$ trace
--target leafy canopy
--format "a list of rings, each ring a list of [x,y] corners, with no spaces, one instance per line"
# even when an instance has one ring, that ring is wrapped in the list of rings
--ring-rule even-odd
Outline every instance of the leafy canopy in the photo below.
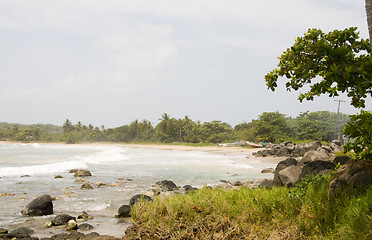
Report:
[[[339,95],[339,92],[346,93],[352,100],[351,105],[358,108],[365,107],[365,100],[368,96],[372,96],[372,65],[371,46],[368,40],[359,39],[359,34],[356,27],[352,27],[341,31],[337,30],[330,32],[327,34],[318,29],[309,29],[307,33],[302,37],[298,37],[292,47],[287,49],[279,58],[280,61],[277,68],[272,71],[265,76],[266,84],[273,92],[277,86],[278,77],[286,76],[289,80],[286,84],[287,90],[298,90],[306,85],[310,85],[310,91],[300,94],[298,99],[302,102],[302,100],[313,100],[314,96],[319,96],[322,94],[327,94],[331,97]]]

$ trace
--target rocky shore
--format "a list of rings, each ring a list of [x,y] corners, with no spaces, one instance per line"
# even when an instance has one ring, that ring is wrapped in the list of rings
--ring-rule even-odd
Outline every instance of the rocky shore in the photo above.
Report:
[[[329,192],[331,200],[342,189],[351,182],[354,187],[361,187],[367,184],[372,185],[372,163],[356,161],[347,156],[335,157],[335,152],[340,151],[342,146],[337,142],[333,142],[328,146],[323,146],[318,142],[310,143],[302,145],[297,145],[290,142],[286,142],[278,145],[269,145],[267,149],[261,150],[256,153],[256,156],[286,156],[287,158],[277,164],[276,168],[267,169],[263,169],[262,174],[273,174],[271,179],[260,181],[237,181],[231,182],[222,179],[214,188],[232,189],[241,187],[252,188],[269,188],[281,186],[292,187],[296,186],[304,177],[310,174],[323,174],[333,172],[337,165],[342,165],[336,174],[335,178],[331,183]],[[121,205],[117,210],[117,214],[111,218],[116,219],[117,224],[122,224],[123,235],[121,237],[105,235],[101,235],[95,231],[93,222],[95,216],[83,211],[75,217],[65,213],[52,216],[54,207],[53,202],[55,198],[47,194],[37,197],[26,205],[20,212],[25,216],[31,218],[25,224],[14,229],[10,229],[0,228],[0,239],[25,239],[44,240],[51,239],[60,240],[69,239],[73,240],[96,239],[128,239],[131,234],[125,235],[125,233],[131,233],[136,230],[136,226],[131,227],[131,208],[141,200],[153,201],[154,198],[176,194],[188,194],[199,189],[190,185],[180,186],[170,180],[162,180],[156,182],[149,188],[147,192],[133,195],[126,204]],[[71,169],[69,174],[74,174],[75,182],[82,184],[81,189],[91,190],[93,187],[98,188],[107,184],[103,183],[96,183],[92,185],[85,178],[93,175],[88,169]],[[50,231],[51,235],[40,237],[36,236],[35,232],[31,226],[39,229],[48,230],[58,230],[58,234],[54,231]],[[39,216],[44,216],[36,222],[34,218]]]

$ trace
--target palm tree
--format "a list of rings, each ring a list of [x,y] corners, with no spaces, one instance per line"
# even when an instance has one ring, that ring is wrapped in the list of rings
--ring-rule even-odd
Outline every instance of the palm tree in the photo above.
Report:
[[[171,135],[171,119],[169,114],[165,113],[164,112],[161,119],[158,119],[161,121],[158,125],[160,131],[167,136],[168,136],[168,139]]]

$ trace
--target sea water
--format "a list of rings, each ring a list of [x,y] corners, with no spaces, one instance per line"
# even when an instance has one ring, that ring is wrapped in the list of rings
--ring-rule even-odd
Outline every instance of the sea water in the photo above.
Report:
[[[157,181],[166,180],[171,180],[179,186],[190,185],[200,188],[206,185],[216,185],[220,180],[235,181],[258,180],[268,176],[260,173],[263,168],[276,166],[271,163],[264,163],[255,158],[248,152],[229,154],[219,152],[166,150],[147,148],[136,148],[118,145],[83,145],[0,143],[0,226],[10,229],[23,225],[30,226],[36,228],[38,236],[47,236],[62,230],[45,229],[41,227],[42,223],[49,221],[58,214],[66,213],[76,217],[84,210],[96,218],[92,223],[98,233],[120,236],[124,234],[125,226],[118,225],[114,216],[121,205],[129,203],[129,199],[135,194],[144,193]],[[26,217],[21,215],[20,210],[35,198],[44,194],[48,194],[57,198],[53,201],[54,209],[54,215],[41,217]],[[68,170],[82,168],[87,169],[92,173],[92,177],[85,177],[94,188],[93,190],[86,190],[80,189],[82,183],[75,183],[75,177]],[[95,186],[96,183],[105,183],[102,187]],[[58,175],[63,178],[54,178]]]

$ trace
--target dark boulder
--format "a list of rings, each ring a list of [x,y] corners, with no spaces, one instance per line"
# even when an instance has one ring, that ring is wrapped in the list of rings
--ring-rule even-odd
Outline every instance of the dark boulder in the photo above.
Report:
[[[16,238],[30,238],[31,236],[35,231],[29,228],[23,227],[19,227],[15,229],[14,230],[7,234],[7,236],[9,239]]]
[[[40,216],[53,214],[53,206],[52,199],[50,195],[45,194],[35,199],[25,206],[21,211],[21,212],[23,215],[32,216]]]
[[[261,189],[266,188],[271,189],[273,187],[274,183],[274,181],[272,180],[265,179],[264,181],[260,183],[258,187]]]
[[[281,185],[288,186],[286,187],[291,187],[296,186],[300,178],[300,174],[302,173],[303,165],[292,165],[278,172],[278,178],[280,179]]]
[[[83,223],[79,225],[78,228],[80,230],[84,231],[88,231],[94,228],[93,226],[87,223]]]
[[[118,210],[118,215],[117,213],[116,217],[130,217],[131,207],[130,205],[122,205]]]
[[[140,202],[141,199],[148,201],[152,201],[154,200],[150,197],[146,195],[142,194],[138,194],[134,196],[130,199],[130,204],[131,206],[139,202]]]
[[[168,180],[162,180],[164,181],[159,181],[155,183],[155,187],[158,188],[159,188],[165,191],[171,191],[178,190],[178,188],[176,184],[172,181]]]
[[[276,186],[281,186],[282,184],[280,179],[279,178],[279,172],[284,169],[288,167],[293,165],[297,165],[298,163],[296,159],[292,158],[287,158],[287,159],[280,162],[278,164],[276,167],[274,175],[273,184]]]
[[[337,171],[329,186],[329,195],[330,199],[334,199],[338,193],[348,188],[349,187],[359,189],[363,189],[368,186],[372,186],[372,162],[370,161],[358,160],[360,161],[350,162],[340,167]]]
[[[70,220],[75,220],[76,222],[76,218],[71,216],[67,214],[59,214],[61,215],[57,215],[52,221],[52,225],[55,226],[59,226],[67,224]]]
[[[186,192],[187,193],[198,190],[198,188],[193,187],[190,185],[186,185],[182,187]]]
[[[344,165],[345,164],[354,159],[350,158],[352,157],[346,156],[338,156],[334,158],[333,163],[336,164]]]
[[[304,165],[304,166],[300,175],[299,176],[299,180],[305,177],[309,174],[317,175],[318,174],[326,174],[330,173],[334,170],[336,166],[334,163],[326,161],[313,161],[315,162],[310,162]]]

